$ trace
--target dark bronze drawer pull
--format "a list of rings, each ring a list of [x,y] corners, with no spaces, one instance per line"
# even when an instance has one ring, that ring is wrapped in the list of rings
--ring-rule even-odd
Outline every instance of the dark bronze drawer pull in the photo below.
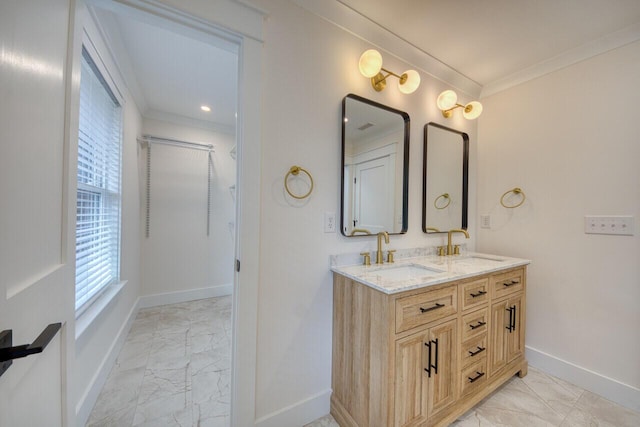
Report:
[[[486,325],[486,322],[481,321],[477,321],[479,322],[475,325],[469,325],[469,327],[473,330],[474,330],[482,326]]]
[[[480,290],[481,291],[477,291],[479,292],[475,294],[474,293],[470,293],[470,296],[473,298],[475,298],[486,294],[488,292],[484,291]]]
[[[421,314],[422,313],[428,312],[433,310],[438,309],[445,306],[445,304],[437,303],[434,306],[426,308],[420,307]]]
[[[503,286],[508,287],[521,283],[520,282],[519,280],[512,280],[509,282],[503,282]]]
[[[482,352],[486,349],[486,348],[478,346],[476,351],[469,351],[470,356],[473,357]]]
[[[476,371],[476,377],[468,377],[470,383],[472,383],[479,379],[480,378],[486,374],[483,372]]]
[[[431,361],[431,340],[429,340],[429,341],[425,343],[425,345],[428,349],[428,359],[427,368],[423,369],[427,372],[429,378],[430,376],[431,378],[431,366],[432,368]]]

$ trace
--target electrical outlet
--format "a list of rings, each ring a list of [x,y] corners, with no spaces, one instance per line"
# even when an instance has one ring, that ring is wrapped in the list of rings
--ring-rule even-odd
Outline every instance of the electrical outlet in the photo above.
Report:
[[[634,216],[597,216],[589,215],[584,217],[585,221],[584,225],[586,234],[596,234],[619,235],[634,235]]]
[[[324,232],[327,233],[334,233],[336,230],[336,216],[335,212],[325,212],[324,217]]]
[[[487,214],[480,216],[480,223],[481,228],[488,229],[492,228],[491,227],[491,216]]]

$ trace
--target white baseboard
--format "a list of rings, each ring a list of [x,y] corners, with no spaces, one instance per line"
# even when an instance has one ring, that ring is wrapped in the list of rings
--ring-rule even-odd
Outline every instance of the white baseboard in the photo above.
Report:
[[[265,416],[261,417],[256,420],[255,427],[301,427],[311,422],[328,414],[330,409],[330,402],[331,390],[329,389],[289,406]]]
[[[526,346],[526,357],[530,365],[552,375],[597,394],[605,398],[635,411],[640,412],[640,389],[634,387],[620,382],[553,356],[536,349]]]
[[[181,291],[142,296],[139,299],[139,308],[146,308],[178,303],[208,298],[231,295],[233,290],[233,284],[225,284],[212,287]]]
[[[86,425],[92,410],[104,386],[122,348],[139,310],[139,299],[132,307],[126,319],[104,358],[85,393],[79,401],[76,407],[76,426],[81,427]]]

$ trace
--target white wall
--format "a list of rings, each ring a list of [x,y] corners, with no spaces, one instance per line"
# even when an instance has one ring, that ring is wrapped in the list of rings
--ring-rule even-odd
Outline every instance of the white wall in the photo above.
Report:
[[[230,186],[235,185],[236,163],[229,153],[235,144],[235,136],[227,134],[155,120],[144,119],[142,133],[160,137],[214,145],[212,175],[210,229],[207,237],[207,200],[208,156],[207,152],[157,144],[151,144],[151,200],[149,238],[143,237],[142,247],[143,277],[142,296],[176,293],[188,295],[191,290],[223,287],[226,294],[230,293],[233,277],[235,218],[235,191],[231,191]],[[140,164],[143,176],[146,170],[146,149],[141,152]]]
[[[526,343],[530,362],[559,376],[589,388],[640,411],[640,335],[637,330],[640,320],[640,189],[640,145],[638,141],[640,126],[637,116],[640,94],[637,88],[640,71],[640,43],[636,42],[481,100],[485,109],[479,121],[478,162],[478,214],[491,214],[492,229],[478,229],[478,250],[532,259],[528,280],[527,323]],[[584,233],[584,215],[635,215],[635,236],[588,235]],[[524,190],[528,198],[522,207],[508,211],[499,205],[501,194],[516,186]]]
[[[409,232],[401,236],[391,236],[390,248],[420,247],[444,243],[443,236],[427,236],[421,232],[421,213],[423,126],[432,120],[469,133],[471,140],[471,172],[474,177],[476,145],[475,122],[464,121],[458,116],[450,121],[443,118],[435,105],[436,95],[449,86],[423,73],[421,87],[412,95],[401,95],[392,79],[386,90],[378,94],[358,71],[358,60],[362,52],[373,46],[285,0],[256,2],[269,11],[264,30],[262,204],[261,236],[255,236],[261,255],[258,325],[258,353],[256,411],[259,425],[301,425],[327,412],[331,373],[332,278],[329,268],[329,254],[375,250],[375,237],[346,238],[336,233],[326,234],[322,231],[324,211],[340,213],[341,100],[347,93],[354,93],[409,113],[411,119],[409,205]],[[295,201],[285,195],[283,179],[290,165],[299,165],[309,170],[317,185],[308,200]],[[410,67],[383,50],[384,65],[395,72]],[[474,239],[475,188],[471,185],[471,235]]]

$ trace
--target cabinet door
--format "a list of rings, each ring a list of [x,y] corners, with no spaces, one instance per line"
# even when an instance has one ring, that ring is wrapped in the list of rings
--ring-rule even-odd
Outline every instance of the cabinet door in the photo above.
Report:
[[[510,318],[510,313],[508,309],[508,300],[492,304],[490,319],[491,323],[488,354],[489,360],[489,374],[493,375],[506,365],[507,361],[506,349],[507,329]]]
[[[427,331],[423,331],[411,335],[396,342],[395,359],[395,427],[414,425],[418,425],[425,421],[427,417],[428,377],[426,370],[429,349],[425,344],[429,343]]]
[[[501,302],[493,303],[491,309],[491,328],[489,352],[489,371],[491,376],[497,372],[508,363],[518,357],[522,356],[524,352],[524,321],[525,317],[524,308],[524,296],[519,294]]]
[[[507,354],[507,363],[524,354],[524,321],[525,315],[524,311],[523,296],[519,295],[509,299],[507,310],[512,309],[511,320],[512,321],[510,330],[504,329],[507,333],[507,344],[506,348]]]
[[[431,341],[432,359],[432,365],[435,366],[432,370],[432,374],[429,383],[429,391],[428,412],[430,419],[454,401],[456,397],[456,386],[455,375],[457,368],[457,361],[458,353],[456,349],[457,338],[456,334],[457,330],[457,321],[455,319],[431,328],[429,332],[429,337]]]

